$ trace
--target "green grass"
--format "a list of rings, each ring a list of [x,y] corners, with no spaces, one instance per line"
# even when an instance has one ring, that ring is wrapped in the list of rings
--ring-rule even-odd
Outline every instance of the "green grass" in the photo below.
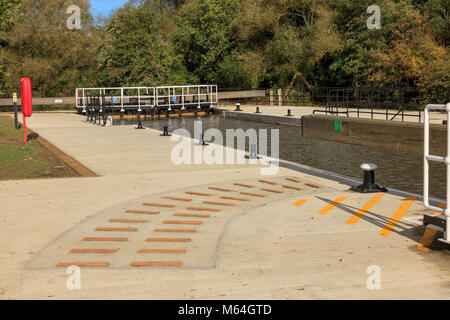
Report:
[[[0,180],[25,179],[30,178],[71,176],[75,175],[72,169],[54,155],[37,140],[30,140],[26,145],[23,141],[23,128],[16,130],[13,119],[7,116],[0,116]]]

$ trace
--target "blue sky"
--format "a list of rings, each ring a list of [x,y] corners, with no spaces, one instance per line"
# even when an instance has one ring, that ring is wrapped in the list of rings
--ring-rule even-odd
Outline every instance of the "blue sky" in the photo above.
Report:
[[[106,15],[104,16],[109,15],[112,11],[124,5],[127,1],[128,0],[90,0],[91,4],[91,11],[94,16],[96,16],[99,14]]]

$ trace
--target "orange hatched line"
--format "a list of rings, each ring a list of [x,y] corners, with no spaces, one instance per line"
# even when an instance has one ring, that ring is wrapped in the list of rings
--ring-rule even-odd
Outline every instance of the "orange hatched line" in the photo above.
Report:
[[[300,207],[308,201],[310,199],[306,199],[304,200],[300,200],[294,204],[295,205],[293,206]]]
[[[398,223],[399,223],[406,212],[410,207],[413,203],[416,198],[417,197],[411,196],[409,196],[407,201],[405,199],[400,207],[390,219],[379,233],[379,235],[380,235],[387,238]]]
[[[422,238],[421,238],[420,242],[417,247],[417,249],[427,252],[430,250],[429,248],[433,242],[435,237],[437,233],[437,230],[433,228],[427,227]]]
[[[346,221],[346,223],[352,226],[356,225],[365,214],[386,194],[377,194],[373,197],[360,209],[351,217]]]
[[[333,209],[339,204],[341,203],[349,197],[345,196],[344,197],[340,197],[336,199],[331,203],[318,212],[319,215],[325,215]]]

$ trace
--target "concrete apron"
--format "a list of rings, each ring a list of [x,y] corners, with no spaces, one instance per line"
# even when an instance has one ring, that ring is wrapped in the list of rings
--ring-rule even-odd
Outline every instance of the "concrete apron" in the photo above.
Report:
[[[160,137],[158,132],[151,130],[134,131],[129,127],[99,128],[83,122],[76,116],[65,116],[61,122],[53,115],[40,115],[32,120],[31,128],[103,177],[31,181],[0,182],[0,199],[3,205],[1,238],[4,249],[0,254],[0,298],[135,298],[156,299],[211,298],[216,299],[243,298],[268,299],[291,298],[448,298],[448,252],[416,249],[424,233],[417,220],[423,213],[423,203],[393,195],[366,195],[350,192],[347,185],[283,168],[274,176],[260,176],[260,166],[174,166],[170,161],[170,150],[176,143]],[[82,268],[83,290],[67,290],[66,264],[88,265]],[[368,290],[367,285],[367,268],[372,265],[380,266],[383,277],[382,290]],[[120,239],[125,241],[99,241],[99,238]]]

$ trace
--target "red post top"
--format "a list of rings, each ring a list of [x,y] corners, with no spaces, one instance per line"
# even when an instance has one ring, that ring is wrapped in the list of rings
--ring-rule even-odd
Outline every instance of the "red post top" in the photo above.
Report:
[[[32,113],[32,91],[31,82],[30,78],[25,77],[21,79],[21,102],[23,115],[26,117],[31,117]]]

